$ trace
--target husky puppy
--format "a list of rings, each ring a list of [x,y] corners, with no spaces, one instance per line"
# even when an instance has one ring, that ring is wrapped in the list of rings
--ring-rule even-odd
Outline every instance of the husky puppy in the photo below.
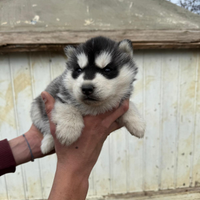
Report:
[[[103,37],[97,37],[89,40],[75,48],[71,46],[67,46],[64,50],[68,60],[66,66],[66,70],[49,84],[45,90],[55,98],[55,103],[54,108],[52,111],[52,120],[56,125],[56,135],[59,141],[64,145],[70,145],[78,139],[84,126],[83,119],[83,115],[96,115],[111,110],[124,100],[130,97],[133,89],[133,83],[138,70],[134,62],[132,43],[128,40],[124,40],[118,43]],[[54,141],[50,131],[48,118],[45,111],[44,103],[40,95],[32,102],[31,117],[34,124],[44,135],[41,146],[41,150],[43,154],[49,153],[54,147]],[[130,102],[129,109],[123,116],[118,119],[119,123],[125,126],[131,134],[140,138],[143,137],[145,129],[145,124],[143,119],[132,102]]]

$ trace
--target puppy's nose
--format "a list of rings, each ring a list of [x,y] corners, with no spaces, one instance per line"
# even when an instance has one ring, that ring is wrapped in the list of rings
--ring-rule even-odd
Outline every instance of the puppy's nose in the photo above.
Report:
[[[85,95],[87,95],[87,96],[92,94],[94,91],[94,86],[90,84],[87,84],[83,85],[81,89],[82,89],[82,93]]]

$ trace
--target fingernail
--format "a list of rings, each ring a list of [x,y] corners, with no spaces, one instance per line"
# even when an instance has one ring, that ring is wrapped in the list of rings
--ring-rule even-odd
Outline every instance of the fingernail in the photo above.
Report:
[[[47,101],[47,100],[44,94],[42,92],[41,96],[44,103],[48,102]]]
[[[45,104],[47,100],[44,98],[43,97],[43,101]]]

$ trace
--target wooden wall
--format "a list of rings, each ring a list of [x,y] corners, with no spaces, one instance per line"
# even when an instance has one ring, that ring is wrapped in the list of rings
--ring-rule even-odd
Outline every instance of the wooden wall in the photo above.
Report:
[[[200,75],[200,51],[194,50],[175,50],[145,51],[135,51],[135,56],[136,62],[139,68],[139,72],[135,86],[135,90],[131,100],[137,104],[140,111],[144,116],[147,125],[145,137],[140,140],[132,136],[124,129],[117,131],[110,136],[105,143],[99,159],[90,177],[90,189],[88,193],[88,198],[97,199],[104,195],[113,194],[164,190],[171,189],[195,187],[200,186]],[[6,138],[10,139],[22,134],[30,128],[31,122],[29,114],[32,99],[41,93],[49,82],[55,77],[62,73],[65,67],[66,58],[62,54],[56,53],[41,53],[13,53],[0,55],[0,139]],[[47,199],[50,191],[54,175],[56,163],[56,157],[53,155],[48,157],[36,160],[18,167],[14,174],[10,174],[0,177],[0,200]]]

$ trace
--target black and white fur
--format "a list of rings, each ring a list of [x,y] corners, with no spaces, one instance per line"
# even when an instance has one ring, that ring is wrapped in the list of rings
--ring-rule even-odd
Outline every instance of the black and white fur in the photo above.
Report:
[[[84,126],[83,119],[83,115],[96,115],[105,112],[114,108],[125,99],[129,98],[133,89],[133,84],[137,70],[133,57],[133,50],[131,42],[128,40],[124,40],[118,43],[103,37],[97,37],[91,39],[75,48],[71,46],[67,46],[64,50],[68,58],[66,69],[63,74],[62,74],[50,83],[45,90],[55,98],[55,103],[54,108],[52,111],[52,120],[56,125],[56,135],[59,141],[64,145],[70,145],[78,139]],[[32,102],[31,117],[34,124],[44,135],[44,137],[42,141],[41,150],[43,154],[49,153],[54,147],[54,142],[50,132],[49,123],[45,110],[44,103],[40,95]],[[131,134],[140,138],[143,137],[145,129],[145,124],[143,119],[132,102],[130,102],[129,109],[123,116],[119,118],[119,122],[126,127]]]

